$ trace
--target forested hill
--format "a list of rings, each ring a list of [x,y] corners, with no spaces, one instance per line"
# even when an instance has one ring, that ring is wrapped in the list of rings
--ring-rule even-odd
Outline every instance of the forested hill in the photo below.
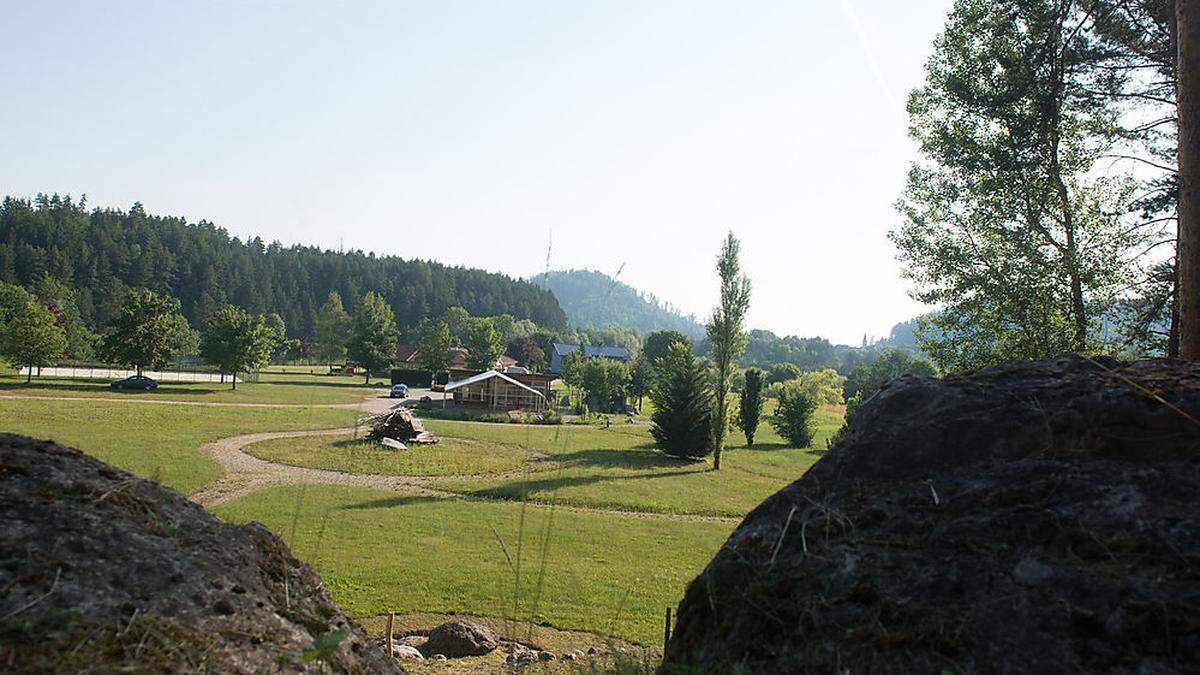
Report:
[[[29,285],[46,273],[62,280],[76,289],[83,320],[97,328],[112,318],[128,287],[146,287],[178,297],[187,320],[197,327],[210,310],[228,302],[254,313],[276,312],[284,318],[291,337],[310,337],[317,311],[330,291],[338,291],[349,309],[368,291],[377,291],[391,304],[401,329],[457,304],[475,316],[509,314],[551,329],[566,328],[566,317],[553,294],[530,283],[494,273],[356,251],[341,253],[311,247],[268,244],[257,238],[244,242],[211,223],[188,224],[183,218],[148,215],[138,203],[129,210],[88,209],[82,201],[41,196],[32,201],[6,197],[0,207],[0,281]]]
[[[686,315],[651,295],[643,293],[600,272],[588,270],[567,270],[539,274],[529,280],[537,286],[549,288],[558,299],[572,325],[579,328],[602,328],[612,326],[636,328],[643,334],[656,330],[675,330],[696,339],[704,336],[704,329],[692,315]]]

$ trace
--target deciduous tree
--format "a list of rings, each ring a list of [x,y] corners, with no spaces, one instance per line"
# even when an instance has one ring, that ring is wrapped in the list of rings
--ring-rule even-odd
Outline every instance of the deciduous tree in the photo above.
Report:
[[[1116,132],[1116,113],[1087,64],[1095,53],[1083,29],[1091,20],[1091,4],[1066,0],[958,0],[926,66],[926,82],[909,100],[910,130],[924,157],[910,169],[908,184],[899,205],[904,222],[889,234],[899,251],[915,299],[944,309],[921,321],[920,345],[945,370],[963,370],[1005,359],[1043,357],[1069,351],[1086,352],[1098,346],[1100,320],[1111,313],[1128,281],[1145,276],[1140,254],[1161,235],[1161,228],[1145,227],[1123,216],[1134,194],[1131,180],[1097,175],[1097,162],[1111,149]]]
[[[236,390],[238,374],[257,370],[267,364],[277,343],[277,332],[260,316],[253,316],[239,308],[227,305],[213,312],[202,336],[200,348],[201,354],[207,361],[218,366],[221,372],[231,375],[232,389]]]
[[[382,370],[390,365],[395,358],[398,332],[392,310],[378,293],[368,292],[364,297],[360,307],[354,319],[352,334],[348,347],[349,356],[364,368],[365,384],[369,384],[372,371]]]
[[[477,320],[470,334],[467,346],[469,353],[467,360],[468,366],[475,369],[484,370],[494,368],[498,359],[503,352],[503,344],[498,333],[488,319]]]
[[[716,407],[713,417],[713,470],[719,470],[721,453],[728,424],[728,401],[729,385],[734,359],[742,353],[746,346],[747,338],[744,328],[745,316],[749,308],[750,292],[750,281],[740,270],[740,243],[730,231],[726,238],[716,266],[720,283],[720,299],[706,326],[707,334],[712,347],[711,355],[715,366],[714,398]]]
[[[63,356],[67,347],[66,332],[57,322],[54,314],[34,297],[21,290],[21,297],[4,311],[6,315],[0,323],[0,355],[15,365],[28,367],[27,382],[31,381],[33,371]]]
[[[315,353],[317,357],[331,367],[334,362],[342,361],[346,355],[346,345],[349,339],[351,321],[349,316],[344,309],[340,295],[336,292],[330,292],[320,310],[317,316],[315,326]]]
[[[453,345],[448,326],[443,320],[428,322],[417,346],[417,352],[421,363],[424,368],[432,372],[434,376],[448,369],[453,361]]]
[[[103,338],[101,345],[101,355],[111,363],[133,366],[140,376],[144,368],[164,368],[171,357],[189,339],[187,322],[180,313],[180,303],[174,298],[143,289],[130,291],[116,316],[110,324],[111,332]]]

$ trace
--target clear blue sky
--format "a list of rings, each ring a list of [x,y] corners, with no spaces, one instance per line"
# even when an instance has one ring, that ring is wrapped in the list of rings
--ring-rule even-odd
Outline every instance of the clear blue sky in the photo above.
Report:
[[[885,232],[898,220],[892,208],[915,150],[905,135],[904,96],[921,81],[923,65],[950,0],[793,0],[789,2],[684,2],[78,2],[28,2],[7,4],[0,60],[0,192],[30,197],[40,191],[88,195],[92,205],[127,207],[140,199],[148,211],[211,220],[237,235],[424,258],[527,276],[543,270],[548,234],[553,229],[553,268],[588,267],[613,274],[624,263],[621,279],[703,316],[716,299],[712,262],[726,229],[739,235],[754,288],[751,326],[854,343],[920,311],[908,297]]]

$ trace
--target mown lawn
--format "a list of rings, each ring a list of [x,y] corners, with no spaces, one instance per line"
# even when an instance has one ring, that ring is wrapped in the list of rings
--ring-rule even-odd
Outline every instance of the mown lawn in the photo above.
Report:
[[[305,408],[259,408],[150,405],[88,401],[61,401],[0,399],[0,431],[53,440],[79,449],[104,461],[188,494],[219,478],[222,472],[215,462],[198,452],[199,446],[223,437],[255,432],[352,427],[359,412],[353,409]]]
[[[364,474],[387,475],[438,476],[495,473],[521,468],[531,453],[516,446],[475,439],[444,437],[435,445],[423,446],[411,445],[408,450],[398,451],[383,447],[374,442],[367,442],[348,434],[344,436],[328,436],[274,439],[250,444],[243,450],[256,457],[281,464]]]
[[[291,544],[293,552],[315,566],[338,603],[352,615],[362,617],[394,611],[460,613],[530,618],[561,628],[586,630],[650,644],[661,639],[663,611],[679,601],[686,584],[702,569],[734,528],[730,523],[669,520],[662,518],[571,512],[505,502],[491,503],[400,496],[368,489],[328,486],[286,487],[265,490],[215,509],[220,518],[232,522],[260,521]],[[521,568],[514,613],[515,572],[505,558],[519,559]]]
[[[425,427],[442,437],[440,444],[397,451],[355,441],[348,436],[268,440],[248,446],[246,451],[260,458],[292,465],[361,473],[443,477],[433,484],[440,489],[487,498],[561,503],[622,510],[705,515],[741,516],[777,490],[799,477],[820,456],[830,435],[841,425],[841,410],[828,409],[818,412],[818,432],[811,449],[789,448],[766,422],[761,423],[754,449],[747,448],[740,433],[732,435],[719,472],[711,470],[711,460],[687,461],[666,456],[654,447],[649,425],[614,422],[610,427],[571,425],[519,425],[437,420],[425,420]],[[458,478],[454,476],[519,471],[525,472],[522,476]]]
[[[30,384],[10,372],[0,375],[0,394],[66,397],[98,397],[120,399],[151,399],[210,402],[313,404],[358,404],[375,390],[364,387],[360,379],[346,377],[299,374],[262,373],[259,382],[240,382],[235,392],[228,383],[210,382],[160,382],[157,390],[144,392],[115,391],[110,388],[111,378],[34,377]]]

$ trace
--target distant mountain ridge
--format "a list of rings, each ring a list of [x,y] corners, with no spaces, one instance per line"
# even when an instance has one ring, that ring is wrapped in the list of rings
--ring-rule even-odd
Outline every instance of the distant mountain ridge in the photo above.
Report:
[[[557,299],[572,326],[585,329],[615,326],[634,328],[644,334],[657,330],[674,330],[696,339],[704,337],[704,328],[693,315],[686,314],[655,296],[618,281],[599,271],[571,269],[552,271],[531,277],[527,280],[536,286],[550,290]]]

